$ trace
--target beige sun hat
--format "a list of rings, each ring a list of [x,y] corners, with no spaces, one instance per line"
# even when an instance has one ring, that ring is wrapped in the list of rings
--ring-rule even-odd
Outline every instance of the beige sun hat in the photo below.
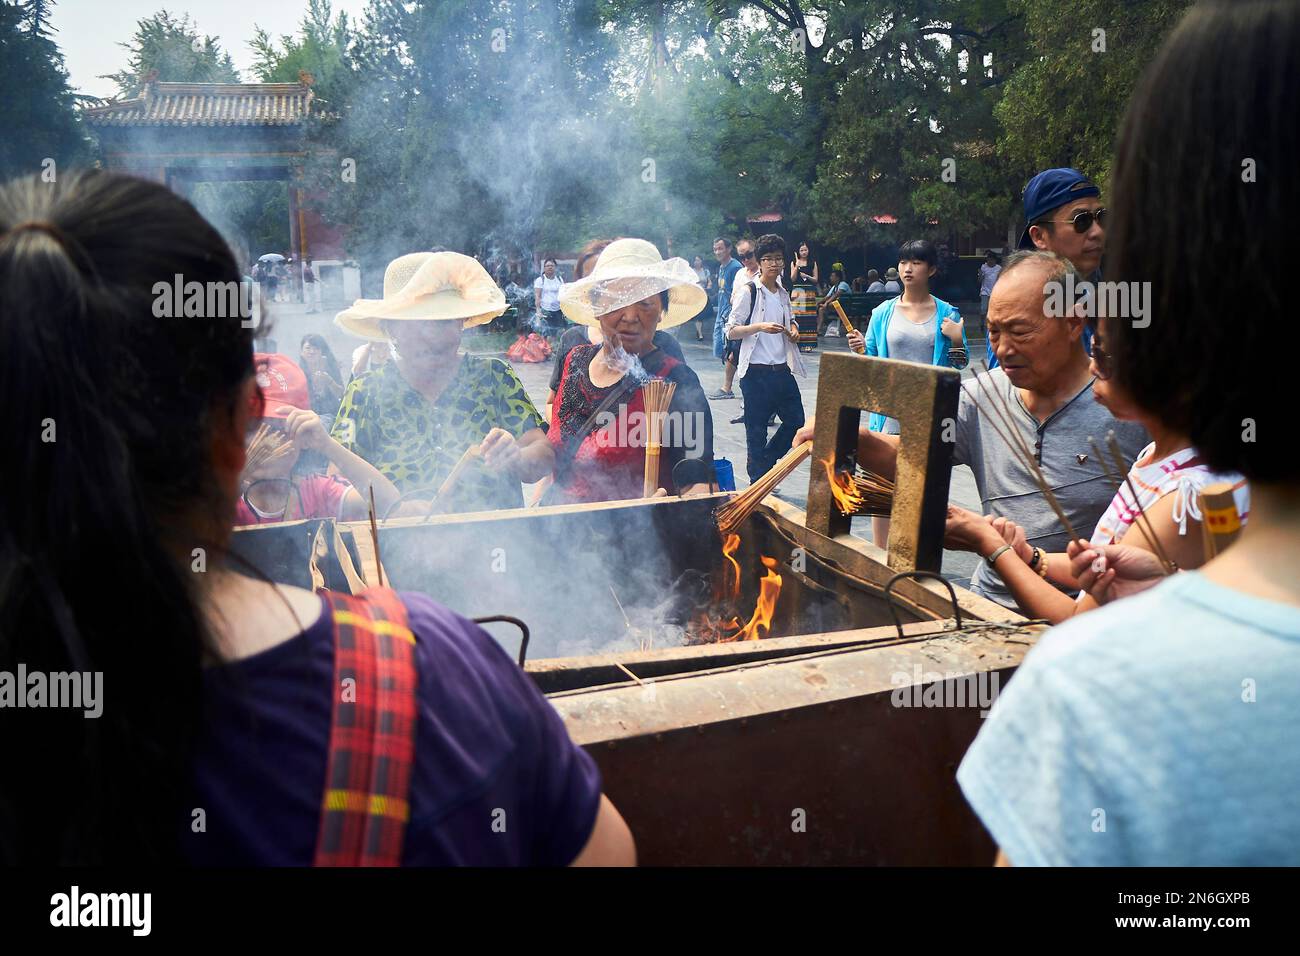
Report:
[[[598,325],[600,316],[666,291],[670,294],[668,306],[659,324],[660,329],[672,328],[693,319],[708,303],[708,295],[698,284],[698,276],[688,262],[679,256],[665,261],[655,246],[644,239],[623,238],[611,242],[600,254],[592,271],[582,279],[564,285],[559,297],[562,311],[569,320],[584,325]]]
[[[462,320],[466,328],[487,323],[506,311],[507,305],[504,294],[479,262],[471,257],[455,252],[409,254],[393,260],[385,270],[383,299],[359,299],[335,317],[335,324],[354,335],[373,340],[387,340],[380,323],[385,320],[417,321],[426,320]]]
[[[432,252],[418,252],[404,255],[392,260],[385,269],[383,285],[383,299],[391,299],[404,287],[420,266],[432,256]],[[353,308],[346,309],[336,315],[335,324],[353,334],[376,341],[388,341],[387,336],[380,331],[373,335],[363,333],[351,327],[349,323],[361,315],[353,312]],[[375,304],[384,300],[360,299],[357,303]]]

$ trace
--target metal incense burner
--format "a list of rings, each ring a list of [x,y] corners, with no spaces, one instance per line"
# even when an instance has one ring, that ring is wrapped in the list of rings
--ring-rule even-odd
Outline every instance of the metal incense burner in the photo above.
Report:
[[[424,592],[470,618],[504,614],[524,620],[531,634],[524,666],[601,768],[604,788],[632,827],[643,864],[989,864],[996,850],[955,786],[954,771],[997,693],[1041,630],[1013,613],[938,577],[952,446],[942,441],[945,421],[956,417],[958,375],[948,370],[833,353],[822,358],[808,513],[770,496],[746,521],[729,558],[711,514],[725,496],[644,500],[383,521],[377,534],[385,581],[397,589]],[[358,591],[378,577],[369,524],[307,521],[237,531],[236,550],[278,581]],[[851,467],[861,410],[884,411],[900,420],[902,434],[888,553],[849,533],[850,519],[834,510],[824,460]],[[688,643],[722,592],[744,618],[772,588],[772,575],[781,579],[769,622],[754,640]],[[488,624],[512,656],[520,653],[518,629]],[[718,587],[729,574],[739,577],[734,589]]]

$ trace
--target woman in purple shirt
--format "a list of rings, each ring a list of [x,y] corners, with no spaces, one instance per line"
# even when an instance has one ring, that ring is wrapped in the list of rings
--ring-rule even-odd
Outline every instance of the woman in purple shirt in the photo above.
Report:
[[[56,185],[29,176],[0,188],[0,425],[18,459],[0,471],[1,500],[24,505],[0,510],[0,672],[80,675],[81,705],[7,710],[0,724],[0,751],[18,772],[0,775],[0,862],[12,865],[181,863],[261,865],[328,863],[565,865],[634,863],[628,827],[601,792],[598,771],[530,680],[481,628],[423,596],[376,589],[355,597],[292,588],[245,576],[225,561],[245,454],[245,429],[258,404],[250,329],[233,313],[171,316],[173,275],[209,290],[238,289],[239,272],[221,237],[190,205],[159,184],[100,172],[61,175]]]

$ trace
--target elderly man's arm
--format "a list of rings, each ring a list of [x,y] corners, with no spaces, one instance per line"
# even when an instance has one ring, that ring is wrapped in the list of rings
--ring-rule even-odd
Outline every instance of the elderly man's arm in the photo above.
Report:
[[[857,463],[865,468],[892,482],[896,477],[897,459],[900,437],[873,432],[863,426],[859,430],[857,453]]]

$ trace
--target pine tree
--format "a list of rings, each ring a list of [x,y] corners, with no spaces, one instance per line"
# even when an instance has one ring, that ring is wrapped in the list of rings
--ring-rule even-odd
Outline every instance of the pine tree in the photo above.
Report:
[[[52,0],[27,3],[6,2],[0,2],[0,90],[5,90],[0,102],[0,173],[2,179],[37,172],[50,173],[88,159],[89,146],[76,113],[77,98],[71,88],[61,52],[53,39],[49,21]]]

